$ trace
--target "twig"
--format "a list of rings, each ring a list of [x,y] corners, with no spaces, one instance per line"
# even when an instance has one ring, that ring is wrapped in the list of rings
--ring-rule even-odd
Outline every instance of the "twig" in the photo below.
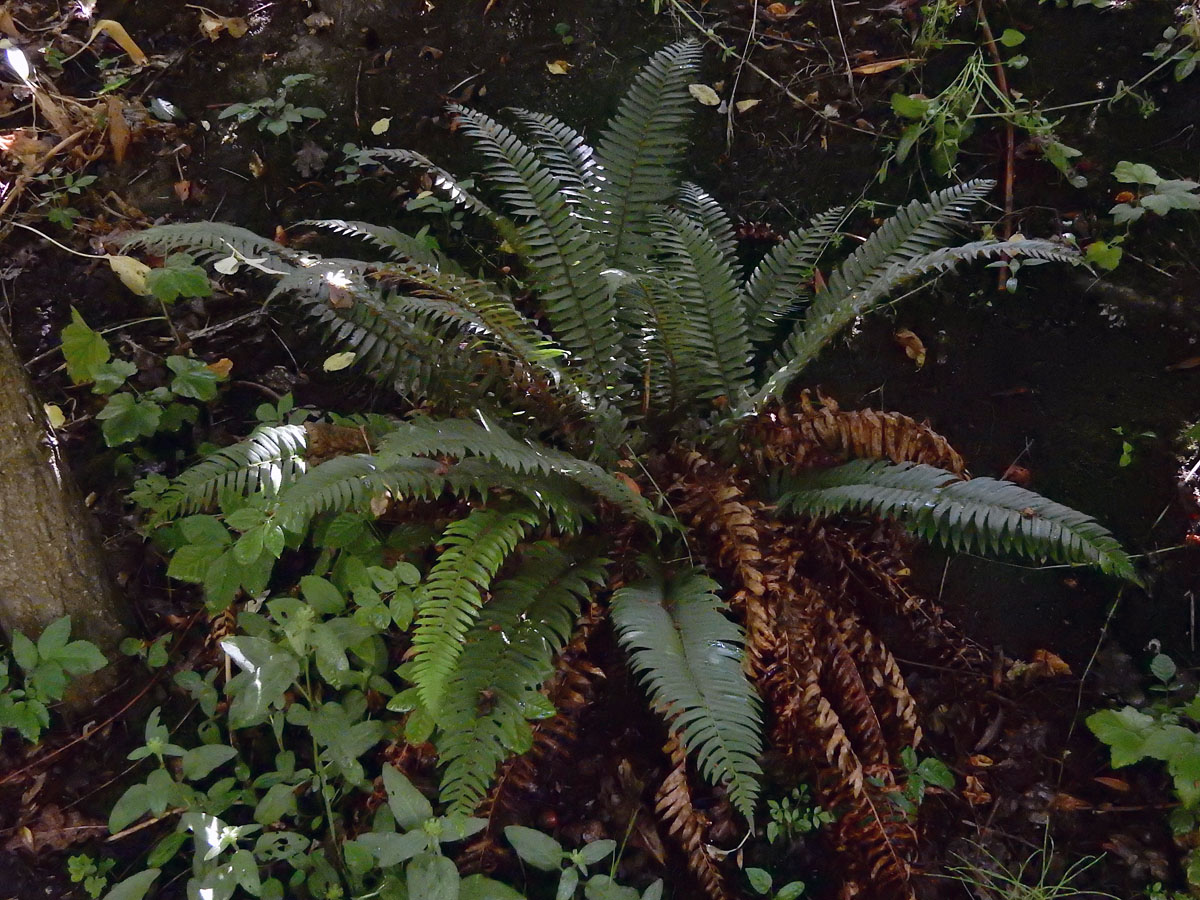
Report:
[[[1006,116],[1005,121],[1005,168],[1003,185],[1004,193],[1004,216],[1001,222],[1001,233],[1004,240],[1011,238],[1013,231],[1012,219],[1013,215],[1013,196],[1015,172],[1015,129],[1011,116]],[[977,9],[978,21],[984,36],[984,42],[991,57],[996,86],[1008,103],[1012,106],[1012,97],[1008,84],[1003,60],[1000,54],[984,8],[984,0],[977,0]],[[1008,265],[1003,265],[998,269],[999,289],[1005,291],[1010,272]]]

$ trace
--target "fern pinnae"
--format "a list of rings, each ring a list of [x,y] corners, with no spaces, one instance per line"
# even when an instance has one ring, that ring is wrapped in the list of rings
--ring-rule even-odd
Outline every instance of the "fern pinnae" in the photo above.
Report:
[[[746,286],[746,316],[750,331],[750,340],[757,345],[775,340],[777,327],[782,319],[793,310],[802,298],[812,293],[807,283],[819,259],[836,238],[846,215],[845,207],[836,207],[817,216],[805,227],[788,234],[783,241],[766,254],[752,272]]]
[[[435,742],[443,770],[440,799],[448,805],[448,814],[470,814],[484,794],[499,764],[512,754],[526,751],[531,734],[526,710],[533,695],[553,672],[551,661],[569,639],[582,602],[603,579],[604,559],[575,560],[545,542],[522,550],[520,567],[512,576],[496,584],[479,620],[465,638],[463,652],[447,685],[447,695]]]
[[[424,707],[436,718],[441,711],[448,681],[462,652],[464,637],[476,620],[483,604],[483,595],[504,562],[539,518],[534,510],[519,507],[505,511],[494,509],[476,509],[447,528],[440,542],[443,549],[420,588],[412,646],[412,677]]]
[[[331,231],[337,234],[364,240],[388,252],[392,259],[414,261],[439,270],[445,270],[449,265],[449,271],[460,275],[458,266],[441,257],[423,240],[390,227],[376,225],[369,222],[335,219],[308,219],[297,222],[296,226],[309,226]]]
[[[761,737],[760,700],[743,669],[744,637],[742,629],[724,615],[725,605],[714,593],[719,585],[696,572],[686,572],[666,582],[658,573],[616,591],[611,600],[611,614],[621,645],[630,653],[632,664],[674,734],[689,753],[695,753],[699,770],[711,784],[725,784],[734,807],[751,822],[759,788]]]
[[[248,259],[266,259],[269,267],[289,269],[306,256],[241,227],[217,222],[197,222],[153,226],[125,237],[121,242],[124,250],[143,249],[164,256],[174,251],[186,251],[203,260],[229,256],[234,252]]]
[[[731,221],[724,209],[710,194],[692,182],[685,182],[681,187],[673,205],[700,226],[712,240],[731,268],[736,271],[738,265],[736,243],[736,235]]]
[[[484,202],[467,188],[451,173],[416,151],[388,148],[371,148],[359,151],[359,157],[365,161],[384,162],[396,162],[422,170],[429,174],[435,186],[449,196],[456,204],[489,220],[499,227],[501,231],[505,230],[502,217],[497,214]]]
[[[487,160],[493,177],[510,208],[522,219],[523,255],[533,271],[552,329],[560,342],[573,353],[578,367],[588,375],[588,380],[605,390],[614,389],[622,381],[621,334],[617,324],[615,303],[602,273],[604,265],[600,249],[579,218],[572,215],[558,179],[510,129],[484,114],[462,107],[454,107],[465,132],[473,138]]]
[[[1012,483],[985,477],[965,481],[946,471],[929,465],[872,460],[856,460],[837,467],[811,470],[789,478],[778,501],[779,508],[806,515],[823,516],[862,510],[898,520],[925,539],[943,543],[955,550],[995,550],[1019,554],[1034,560],[1051,559],[1062,563],[1096,565],[1103,572],[1140,584],[1140,576],[1114,537],[1091,517]]]
[[[598,189],[591,197],[593,218],[606,245],[607,262],[618,268],[636,268],[650,234],[649,216],[656,207],[671,200],[676,190],[676,171],[684,146],[683,127],[691,118],[693,104],[686,86],[695,79],[701,56],[700,42],[690,39],[671,44],[656,53],[636,77],[596,146],[596,181]]]
[[[680,211],[667,209],[653,220],[657,229],[656,239],[669,274],[669,283],[682,303],[685,316],[686,355],[687,365],[681,372],[685,390],[705,399],[725,396],[731,403],[739,400],[751,384],[750,348],[746,333],[742,293],[739,280],[730,260],[706,229]]]
[[[510,112],[518,119],[533,139],[532,149],[546,167],[558,180],[568,201],[576,208],[575,214],[579,214],[578,206],[590,190],[591,173],[595,166],[593,150],[580,133],[554,116],[513,107]]]
[[[178,476],[154,505],[153,522],[158,523],[213,506],[224,491],[231,491],[244,496],[260,490],[272,497],[301,477],[306,471],[304,453],[307,447],[307,433],[302,425],[260,426],[246,440],[216,451]]]

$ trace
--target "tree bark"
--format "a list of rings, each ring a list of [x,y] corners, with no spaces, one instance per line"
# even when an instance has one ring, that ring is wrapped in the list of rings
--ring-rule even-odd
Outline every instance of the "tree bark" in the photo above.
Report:
[[[35,639],[47,624],[67,614],[72,617],[72,637],[90,640],[112,661],[117,657],[117,644],[127,632],[127,608],[108,576],[94,526],[59,450],[57,442],[4,328],[0,325],[0,628],[9,639],[16,629]],[[107,678],[92,678],[77,686],[73,699],[102,690]]]

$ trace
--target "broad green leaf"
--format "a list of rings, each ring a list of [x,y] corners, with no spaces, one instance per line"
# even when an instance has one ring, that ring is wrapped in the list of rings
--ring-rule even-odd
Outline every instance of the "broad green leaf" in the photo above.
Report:
[[[1006,28],[1002,33],[998,39],[1000,43],[1009,48],[1018,46],[1026,40],[1026,36],[1021,32],[1014,28]]]
[[[933,758],[928,758],[921,761],[917,768],[917,774],[927,783],[941,788],[945,790],[953,790],[955,783],[954,773],[940,760]]]
[[[798,900],[806,890],[806,884],[802,881],[792,881],[782,887],[776,894],[774,900]]]
[[[31,674],[37,666],[39,657],[36,645],[23,633],[19,631],[13,631],[10,650],[17,665],[27,674]]]
[[[190,544],[181,547],[175,551],[168,566],[167,575],[181,581],[198,584],[204,583],[209,574],[210,567],[224,552],[219,544]]]
[[[525,900],[525,896],[509,886],[482,875],[476,874],[463,879],[460,886],[459,900]]]
[[[580,871],[574,866],[562,870],[556,891],[555,900],[573,900],[580,880]]]
[[[181,759],[181,768],[184,778],[191,780],[198,780],[207,776],[215,769],[236,756],[237,752],[233,747],[219,744],[201,746],[188,750]]]
[[[264,639],[245,636],[237,636],[222,640],[221,646],[243,671],[230,682],[228,690],[235,695],[229,710],[229,725],[235,729],[261,723],[272,705],[282,706],[285,693],[300,675],[300,666],[295,657],[284,649]]]
[[[581,858],[586,865],[594,865],[614,852],[617,846],[616,840],[597,840],[586,844],[579,852]]]
[[[433,816],[433,809],[430,802],[411,782],[406,776],[392,765],[388,764],[383,767],[382,774],[384,784],[388,797],[388,803],[399,826],[407,830],[416,827]]]
[[[122,387],[128,378],[137,372],[137,368],[134,364],[127,361],[118,359],[94,366],[91,371],[92,378],[94,382],[93,393],[105,395],[110,394]]]
[[[385,868],[404,862],[428,850],[430,841],[428,835],[418,829],[404,834],[381,832],[372,832],[360,835],[357,839],[361,845],[368,848],[374,855],[380,867]]]
[[[54,658],[58,650],[64,647],[69,639],[71,627],[71,621],[70,616],[65,616],[50,623],[42,632],[37,641],[37,648],[39,656],[44,659]]]
[[[115,884],[104,896],[103,900],[141,900],[159,875],[160,870],[156,868],[150,868],[138,873]]]
[[[115,834],[123,830],[147,812],[150,807],[150,793],[146,784],[140,783],[128,788],[114,804],[110,812],[108,826],[111,833]]]
[[[891,98],[891,104],[894,112],[901,117],[911,119],[923,119],[932,106],[932,101],[922,97],[910,96],[899,93],[894,93]]]
[[[221,377],[203,361],[173,354],[167,358],[166,365],[174,374],[169,388],[175,395],[204,402],[212,400],[217,396],[217,386]]]
[[[639,900],[638,892],[632,888],[620,885],[607,875],[594,875],[586,882],[584,893],[586,900]]]
[[[162,414],[162,408],[154,401],[137,399],[134,394],[123,392],[111,396],[106,405],[95,417],[103,423],[101,429],[108,447],[115,447],[135,440],[139,438],[152,436],[158,429]]]
[[[1165,654],[1159,653],[1151,660],[1149,668],[1154,677],[1165,684],[1169,684],[1175,676],[1177,669],[1175,662]],[[39,652],[41,649],[41,645],[39,640]]]
[[[522,860],[535,868],[545,871],[554,871],[560,868],[565,857],[564,849],[554,838],[537,830],[522,826],[505,826],[504,834]]]
[[[238,883],[251,895],[257,896],[260,890],[261,884],[258,865],[253,854],[248,849],[240,849],[235,852],[230,861],[232,872]]]
[[[1145,757],[1145,744],[1157,726],[1153,718],[1131,707],[1125,707],[1119,710],[1104,710],[1094,713],[1086,719],[1087,726],[1099,740],[1110,747],[1112,767],[1118,768],[1138,762]]]
[[[345,609],[346,602],[341,592],[327,579],[313,575],[302,576],[300,583],[301,595],[315,611],[323,615],[336,615]]]
[[[71,307],[72,322],[64,328],[61,334],[61,347],[67,367],[68,376],[75,385],[93,381],[95,369],[106,363],[111,355],[108,345],[103,336],[89,328],[77,310]]]
[[[165,303],[172,303],[181,296],[191,298],[207,297],[213,293],[207,274],[203,268],[194,264],[194,260],[189,254],[177,253],[167,257],[162,268],[152,269],[145,273],[145,281],[148,288],[155,298]]]
[[[745,872],[752,888],[756,893],[762,895],[766,894],[770,891],[773,881],[772,875],[763,868],[746,868]]]
[[[1125,183],[1132,183],[1148,185],[1158,185],[1162,180],[1153,167],[1146,164],[1134,163],[1127,161],[1120,161],[1114,169],[1113,176],[1116,180]]]
[[[430,854],[422,854],[412,859],[407,868],[407,883],[410,899],[415,900],[459,900],[461,878],[453,861],[443,856]]]
[[[271,786],[259,801],[254,811],[253,816],[254,821],[264,826],[268,826],[280,821],[289,816],[294,816],[297,812],[296,789],[291,783],[278,783]]]
[[[231,538],[227,529],[216,517],[209,515],[193,515],[178,520],[177,525],[186,540],[192,544],[210,544],[218,546],[224,546],[230,543]]]
[[[173,832],[161,839],[150,851],[146,859],[147,864],[152,867],[160,867],[175,858],[183,845],[188,839],[188,834],[181,832]]]
[[[65,669],[71,675],[82,675],[97,671],[107,665],[108,661],[97,646],[86,640],[77,640],[69,643],[57,651],[54,656],[55,661]]]

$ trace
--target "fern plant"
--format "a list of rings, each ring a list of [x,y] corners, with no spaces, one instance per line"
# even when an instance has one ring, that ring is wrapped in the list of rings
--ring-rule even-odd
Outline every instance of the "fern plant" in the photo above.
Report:
[[[274,280],[273,301],[287,299],[363,370],[435,414],[382,423],[357,451],[306,466],[304,428],[265,428],[182,474],[153,505],[157,522],[171,521],[233,494],[255,495],[258,510],[234,544],[177,548],[171,573],[210,586],[210,567],[271,563],[321,522],[350,510],[386,523],[395,515],[441,523],[406,625],[403,689],[392,702],[413,744],[432,740],[442,763],[442,798],[455,813],[484,809],[492,821],[513,814],[521,752],[540,759],[566,752],[584,689],[596,614],[582,615],[611,587],[611,626],[664,722],[668,772],[654,801],[704,891],[715,898],[729,891],[690,795],[687,758],[745,820],[753,821],[764,727],[814,770],[822,804],[840,810],[849,877],[870,880],[881,895],[908,895],[903,830],[863,771],[889,771],[894,753],[920,739],[912,704],[895,661],[869,633],[845,578],[821,571],[819,560],[837,558],[841,531],[799,529],[782,520],[770,499],[772,478],[782,468],[794,477],[778,507],[821,518],[857,509],[909,520],[919,534],[966,547],[1082,563],[1134,580],[1134,567],[1107,532],[1087,517],[1000,481],[960,481],[961,461],[939,436],[903,417],[783,404],[789,388],[824,347],[898,288],[972,260],[1007,257],[1075,264],[1073,249],[1041,239],[959,241],[992,182],[975,180],[903,206],[841,262],[829,259],[847,215],[834,209],[792,233],[745,274],[728,216],[706,192],[677,179],[701,47],[685,40],[654,54],[593,147],[576,130],[548,115],[512,109],[513,128],[474,109],[452,107],[461,128],[479,151],[499,212],[425,157],[407,150],[364,151],[363,160],[426,169],[439,190],[489,223],[522,264],[519,276],[470,276],[429,246],[392,228],[336,218],[308,223],[386,250],[378,262],[317,256],[214,222],[152,227],[129,244],[159,253],[184,248],[228,274],[243,267]],[[843,556],[868,569],[856,584],[915,605],[902,581],[848,531]],[[219,580],[218,605],[266,579],[240,580]],[[869,456],[868,460],[810,473],[811,461]],[[855,722],[890,722],[892,737],[874,737]],[[287,538],[247,540],[254,529],[276,529]],[[803,553],[804,540],[825,540],[829,553]],[[572,697],[555,711],[547,698]]]

